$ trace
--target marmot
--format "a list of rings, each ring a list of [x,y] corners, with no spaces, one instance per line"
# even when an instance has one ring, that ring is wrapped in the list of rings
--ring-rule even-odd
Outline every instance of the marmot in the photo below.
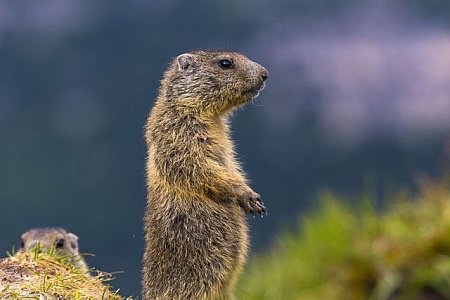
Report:
[[[38,246],[41,251],[50,251],[54,246],[55,253],[59,256],[67,256],[72,265],[89,275],[89,269],[83,257],[79,254],[78,245],[78,236],[72,233],[68,233],[64,228],[55,227],[53,228],[34,228],[22,234],[21,239],[21,246],[19,251],[27,251]]]
[[[145,127],[145,135],[148,151],[146,170],[148,195],[144,224],[146,246],[143,261],[143,299],[232,299],[235,282],[246,260],[248,249],[248,237],[245,213],[265,214],[266,210],[258,194],[251,189],[239,164],[234,157],[233,144],[229,136],[228,116],[236,108],[254,99],[264,87],[269,71],[240,53],[225,51],[194,51],[177,56],[164,74],[158,96]]]

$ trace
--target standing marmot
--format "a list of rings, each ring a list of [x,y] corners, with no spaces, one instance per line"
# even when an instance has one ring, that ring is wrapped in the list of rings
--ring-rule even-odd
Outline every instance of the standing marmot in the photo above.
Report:
[[[229,137],[228,117],[234,109],[252,100],[264,86],[268,73],[266,69],[241,54],[227,51],[194,51],[178,56],[164,74],[157,99],[147,122],[145,135],[148,148],[147,169],[148,202],[144,222],[146,245],[143,261],[143,299],[232,299],[236,280],[244,265],[248,250],[248,231],[244,213],[263,214],[266,210],[258,195],[247,185],[245,176],[234,156],[233,145]]]
[[[79,254],[78,245],[78,236],[72,233],[69,233],[62,228],[55,227],[53,228],[34,228],[22,234],[21,239],[21,246],[20,251],[27,251],[39,245],[41,251],[49,251],[53,248],[55,249],[55,253],[60,256],[68,256],[70,262],[75,267],[89,274],[89,269],[83,257]]]

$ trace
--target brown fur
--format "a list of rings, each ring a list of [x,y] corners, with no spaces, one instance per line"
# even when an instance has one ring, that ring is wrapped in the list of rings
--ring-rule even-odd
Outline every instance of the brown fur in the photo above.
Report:
[[[268,73],[265,68],[238,53],[225,51],[194,51],[177,57],[165,73],[158,96],[147,122],[145,135],[148,148],[147,169],[148,201],[144,222],[146,245],[143,261],[143,299],[232,299],[236,280],[244,265],[248,250],[248,230],[244,213],[264,214],[266,210],[258,195],[249,186],[239,164],[234,157],[233,145],[229,135],[228,117],[234,109],[252,100],[264,86]]]
[[[55,249],[55,253],[60,256],[68,256],[70,262],[77,268],[89,274],[89,269],[83,257],[79,254],[78,245],[78,236],[72,233],[69,233],[62,228],[34,228],[22,234],[21,239],[22,239],[20,251],[27,251],[38,246],[41,251],[49,251],[53,248]]]

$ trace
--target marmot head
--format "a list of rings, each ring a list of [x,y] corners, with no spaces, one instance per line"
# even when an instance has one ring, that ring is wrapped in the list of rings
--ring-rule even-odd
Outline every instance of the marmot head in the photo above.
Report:
[[[262,66],[252,61],[242,54],[235,52],[215,50],[216,51],[195,51],[179,55],[178,57],[173,60],[172,65],[165,74],[162,84],[161,91],[164,100],[176,102],[175,106],[180,107],[180,106],[205,113],[210,113],[220,115],[229,112],[234,108],[242,105],[250,101],[258,95],[259,91],[264,88],[265,81],[268,77],[268,71]]]
[[[57,254],[62,255],[72,255],[79,254],[78,249],[78,238],[75,234],[66,232],[63,228],[36,228],[28,231],[22,234],[21,238],[22,238],[20,250],[25,251],[29,250],[39,244],[40,251],[48,251],[54,247]]]

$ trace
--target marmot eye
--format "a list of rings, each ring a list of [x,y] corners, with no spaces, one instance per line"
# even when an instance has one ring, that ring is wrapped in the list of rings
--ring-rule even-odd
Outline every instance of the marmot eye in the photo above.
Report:
[[[65,243],[64,239],[60,239],[56,244],[55,247],[58,248],[62,248],[64,247],[64,243]]]
[[[220,67],[224,69],[228,69],[233,67],[233,63],[230,60],[226,59],[222,59],[224,60],[220,60],[219,63]]]

